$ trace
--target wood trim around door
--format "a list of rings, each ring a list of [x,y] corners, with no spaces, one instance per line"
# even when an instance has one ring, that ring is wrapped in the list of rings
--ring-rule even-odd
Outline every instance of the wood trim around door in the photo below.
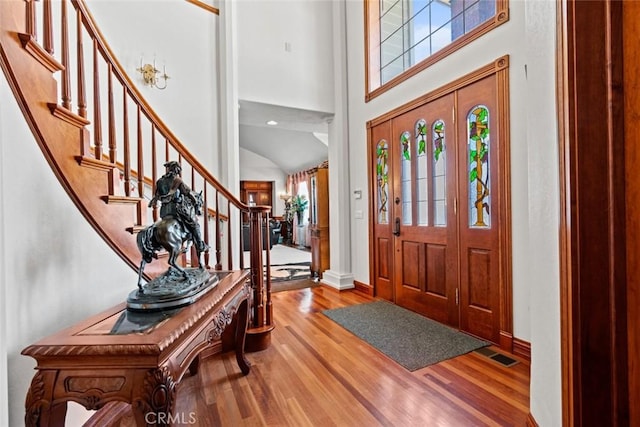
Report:
[[[367,122],[368,147],[367,158],[369,162],[373,158],[375,147],[371,131],[373,127],[436,99],[481,80],[490,75],[495,74],[497,86],[499,113],[503,118],[498,125],[501,142],[500,159],[502,171],[511,171],[509,117],[510,113],[509,92],[509,56],[506,55],[448,84],[406,103],[401,106]],[[500,273],[501,277],[500,298],[501,307],[500,326],[500,347],[509,352],[513,351],[513,322],[512,277],[511,261],[512,257],[511,214],[511,195],[510,174],[506,173],[499,178],[498,189],[502,198],[502,206],[499,213],[499,222],[504,225],[500,238],[501,246],[501,256]],[[370,165],[368,169],[369,195],[369,235],[374,236],[377,215],[375,194],[376,190],[376,176]],[[370,267],[370,285],[375,288],[375,264],[373,242],[369,242]]]
[[[629,421],[629,407],[638,404],[629,400],[629,369],[627,353],[627,294],[638,289],[627,282],[625,206],[625,138],[631,139],[636,134],[625,136],[623,64],[624,16],[622,2],[608,0],[596,2],[565,0],[558,6],[558,32],[557,65],[561,217],[560,230],[561,343],[563,426],[597,425],[616,426],[638,425],[638,420]]]
[[[629,426],[640,426],[640,365],[640,276],[636,273],[640,265],[640,183],[636,172],[640,169],[640,146],[634,136],[640,132],[640,2],[623,2],[623,31],[624,37],[623,46],[624,63],[625,113],[625,149],[626,188],[627,286],[627,315],[629,399]]]

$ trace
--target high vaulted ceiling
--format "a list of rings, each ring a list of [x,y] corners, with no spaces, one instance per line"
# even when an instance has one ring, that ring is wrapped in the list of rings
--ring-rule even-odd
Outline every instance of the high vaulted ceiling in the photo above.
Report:
[[[330,113],[298,109],[243,100],[239,100],[239,146],[245,149],[267,158],[288,174],[311,168],[318,165],[328,159],[328,122],[334,116]],[[276,121],[278,125],[268,125],[267,121]]]

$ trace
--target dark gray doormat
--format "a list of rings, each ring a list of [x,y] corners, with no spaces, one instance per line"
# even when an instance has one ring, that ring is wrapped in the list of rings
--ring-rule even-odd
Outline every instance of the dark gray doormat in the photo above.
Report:
[[[374,302],[323,311],[325,315],[377,349],[410,371],[414,371],[422,368],[475,350],[491,344],[475,338],[386,301],[376,301]]]

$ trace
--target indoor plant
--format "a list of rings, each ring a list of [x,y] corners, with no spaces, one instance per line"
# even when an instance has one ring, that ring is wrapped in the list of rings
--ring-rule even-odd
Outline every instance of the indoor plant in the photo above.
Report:
[[[291,210],[297,214],[298,225],[303,225],[303,214],[307,207],[309,203],[305,195],[297,195],[293,197],[291,204]]]

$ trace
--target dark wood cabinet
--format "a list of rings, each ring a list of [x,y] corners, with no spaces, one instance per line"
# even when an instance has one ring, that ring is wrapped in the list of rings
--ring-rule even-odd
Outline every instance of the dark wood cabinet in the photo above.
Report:
[[[269,181],[240,181],[240,193],[241,201],[249,205],[253,204],[263,206],[270,206],[272,210],[269,216],[273,216],[273,182]],[[248,221],[248,218],[244,218],[243,221]]]
[[[324,271],[329,269],[330,258],[329,237],[329,198],[328,175],[328,168],[317,168],[312,174],[311,172],[309,193],[310,197],[310,243],[312,256],[311,267],[311,271],[314,276],[321,278]]]

